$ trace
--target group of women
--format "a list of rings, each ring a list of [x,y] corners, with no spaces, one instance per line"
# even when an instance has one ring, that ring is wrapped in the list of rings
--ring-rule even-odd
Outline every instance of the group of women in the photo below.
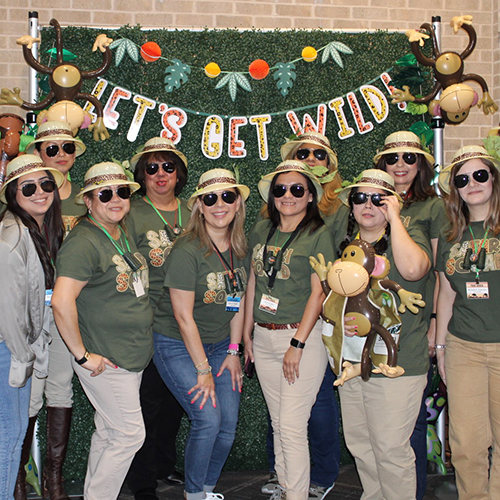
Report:
[[[196,500],[225,498],[214,490],[235,438],[243,379],[241,341],[247,362],[254,362],[272,422],[277,482],[270,499],[304,500],[325,497],[333,484],[312,491],[307,426],[330,359],[321,336],[329,334],[320,315],[326,298],[320,278],[309,262],[319,254],[332,263],[355,239],[363,239],[390,262],[389,278],[425,300],[427,307],[416,314],[406,312],[390,330],[398,348],[398,368],[381,364],[367,381],[358,376],[364,342],[352,317],[344,317],[339,386],[344,435],[361,477],[364,499],[408,500],[423,497],[417,458],[423,442],[416,425],[422,407],[430,356],[436,352],[440,374],[449,387],[450,440],[460,499],[493,498],[497,482],[497,409],[498,345],[491,302],[498,292],[495,277],[500,227],[499,163],[480,146],[465,146],[438,178],[445,204],[431,187],[434,160],[411,131],[392,133],[374,158],[375,168],[364,170],[355,183],[342,189],[337,159],[325,136],[307,132],[283,146],[283,161],[257,184],[264,203],[262,217],[245,237],[245,202],[251,191],[226,169],[204,171],[187,203],[178,198],[188,178],[187,159],[168,139],[152,138],[133,159],[136,180],[130,181],[120,165],[110,162],[95,164],[85,175],[83,188],[77,193],[66,178],[75,156],[85,150],[81,141],[64,134],[64,123],[39,128],[34,151],[10,161],[0,198],[8,206],[0,222],[1,273],[14,287],[0,302],[4,319],[0,328],[0,396],[0,451],[5,459],[0,467],[0,494],[11,499],[18,477],[23,441],[31,441],[31,422],[38,411],[30,374],[43,379],[49,410],[48,433],[63,442],[70,421],[71,388],[67,381],[64,401],[49,397],[54,340],[60,334],[70,374],[73,369],[96,412],[84,492],[85,500],[115,499],[130,468],[128,481],[137,500],[155,500],[157,480],[167,474],[153,459],[162,447],[161,416],[166,401],[172,417],[173,440],[183,410],[191,423],[185,447],[185,499]],[[46,487],[51,499],[66,500],[60,472],[66,444],[48,444]],[[83,210],[63,242],[61,199],[72,198]],[[320,432],[339,434],[337,429],[323,428]]]

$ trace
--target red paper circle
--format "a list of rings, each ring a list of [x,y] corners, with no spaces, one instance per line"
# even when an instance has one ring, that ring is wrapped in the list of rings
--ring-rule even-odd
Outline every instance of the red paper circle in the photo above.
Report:
[[[161,55],[161,49],[157,43],[153,42],[147,42],[142,45],[141,50],[141,55],[146,62],[152,62],[158,60]]]
[[[252,78],[256,80],[261,80],[267,77],[269,73],[269,66],[267,62],[261,59],[257,59],[252,62],[249,67],[249,72]]]

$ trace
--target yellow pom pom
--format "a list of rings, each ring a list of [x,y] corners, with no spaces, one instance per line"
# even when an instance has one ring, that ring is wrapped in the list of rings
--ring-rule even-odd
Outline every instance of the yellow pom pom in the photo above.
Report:
[[[207,76],[211,78],[215,78],[216,77],[220,74],[221,70],[217,63],[212,62],[208,64],[207,64],[204,69]]]
[[[310,62],[314,61],[317,57],[317,52],[315,48],[310,46],[306,46],[302,51],[302,54],[301,54],[303,58],[306,62]]]

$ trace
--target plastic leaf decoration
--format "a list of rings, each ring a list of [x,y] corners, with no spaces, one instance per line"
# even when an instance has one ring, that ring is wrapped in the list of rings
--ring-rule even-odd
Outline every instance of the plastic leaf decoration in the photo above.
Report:
[[[325,48],[322,55],[322,63],[326,63],[330,56],[331,56],[334,61],[343,69],[343,62],[340,53],[353,54],[353,51],[346,45],[340,42],[333,41],[329,43]]]
[[[180,88],[180,86],[188,81],[188,76],[191,72],[191,68],[186,64],[182,63],[179,59],[172,59],[173,64],[169,66],[165,70],[165,77],[164,81],[165,85],[165,91],[169,93],[176,89]]]
[[[398,60],[396,61],[396,65],[401,66],[413,66],[417,65],[417,61],[416,58],[413,53],[409,53]]]
[[[396,76],[395,75],[390,84],[397,88],[402,89],[405,84],[410,87],[414,86],[418,86],[422,85],[425,81],[425,76],[427,73],[422,71],[418,66],[408,66],[402,68]]]
[[[234,102],[236,99],[237,90],[238,86],[251,93],[251,86],[248,80],[245,76],[240,73],[232,72],[225,75],[219,82],[214,89],[219,89],[227,84],[232,101]]]
[[[295,64],[291,62],[287,63],[276,63],[277,70],[274,74],[274,79],[278,81],[276,84],[282,95],[282,96],[286,96],[291,88],[293,87],[293,82],[296,78],[296,74],[293,70],[295,69]]]
[[[488,153],[496,159],[500,161],[500,138],[497,134],[497,136],[489,136],[484,139],[483,140],[484,146]]]
[[[419,136],[422,144],[424,148],[432,142],[434,137],[434,133],[427,123],[423,121],[418,121],[410,126],[409,130]]]
[[[427,112],[428,108],[426,104],[421,104],[413,102],[408,102],[406,108],[404,112],[407,113],[414,115],[424,114]]]
[[[126,52],[130,58],[136,63],[139,61],[139,48],[129,39],[124,38],[113,41],[110,45],[110,49],[116,49],[115,60],[115,66],[119,66]]]
[[[62,52],[63,60],[64,61],[70,61],[77,58],[77,56],[65,49],[64,48]],[[47,50],[47,52],[53,59],[57,59],[57,51],[56,47],[51,49]]]
[[[119,165],[123,168],[125,174],[130,181],[134,181],[134,169],[132,169],[131,165],[128,159],[121,162],[115,158],[111,158],[113,162]]]

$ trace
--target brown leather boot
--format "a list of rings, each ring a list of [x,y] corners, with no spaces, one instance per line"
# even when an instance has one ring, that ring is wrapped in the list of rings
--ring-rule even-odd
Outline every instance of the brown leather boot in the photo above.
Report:
[[[26,477],[25,465],[28,463],[29,459],[31,446],[33,438],[34,430],[37,417],[30,417],[27,432],[23,444],[21,455],[20,465],[16,482],[14,493],[15,500],[27,500],[26,483],[25,481]]]
[[[43,471],[43,497],[52,500],[70,500],[63,487],[62,469],[66,454],[69,436],[71,421],[72,408],[47,407],[47,454],[45,464]]]

